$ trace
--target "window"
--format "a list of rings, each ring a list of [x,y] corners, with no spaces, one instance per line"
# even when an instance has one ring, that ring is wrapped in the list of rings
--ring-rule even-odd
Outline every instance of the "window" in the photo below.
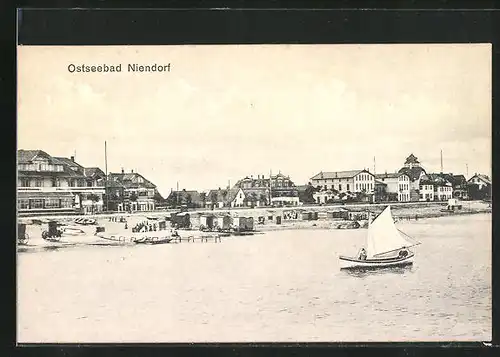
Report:
[[[350,185],[351,184],[347,183],[347,191],[350,191]]]
[[[23,187],[29,187],[29,179],[27,178],[21,178],[20,181],[20,186]]]
[[[42,187],[43,185],[43,183],[41,179],[36,179],[35,182],[35,187]]]
[[[31,208],[34,209],[40,209],[44,207],[44,200],[42,199],[31,199]]]
[[[60,206],[60,204],[59,199],[46,199],[45,202],[45,208],[59,208]]]
[[[339,191],[342,191],[342,186],[343,185],[339,184]]]
[[[70,179],[69,182],[69,186],[71,187],[75,187],[76,185],[75,179]]]
[[[71,208],[73,205],[73,199],[69,198],[66,198],[61,200],[61,208]]]
[[[29,209],[29,199],[18,199],[18,208],[21,209]]]

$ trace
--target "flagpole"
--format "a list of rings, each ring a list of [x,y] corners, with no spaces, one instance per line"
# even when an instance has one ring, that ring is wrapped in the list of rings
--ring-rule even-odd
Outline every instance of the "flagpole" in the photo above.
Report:
[[[108,176],[107,163],[107,144],[106,140],[104,144],[105,152],[105,195],[106,201],[105,205],[106,209],[106,213],[109,209],[108,202],[107,185]]]

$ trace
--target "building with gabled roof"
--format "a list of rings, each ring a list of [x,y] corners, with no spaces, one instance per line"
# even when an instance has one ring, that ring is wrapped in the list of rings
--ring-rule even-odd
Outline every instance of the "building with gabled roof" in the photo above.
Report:
[[[62,212],[67,213],[95,213],[103,210],[104,183],[103,178],[98,179],[94,177],[90,178],[85,175],[85,167],[75,162],[74,158],[55,157],[42,150],[25,150],[21,149],[17,151],[18,183],[18,210],[20,214],[36,214],[41,213],[45,214]]]
[[[482,174],[475,173],[467,182],[467,191],[471,199],[490,199],[491,197],[492,182],[489,176]]]
[[[423,167],[421,163],[415,155],[412,152],[406,159],[404,163],[403,167],[398,170],[398,173],[405,173],[410,179],[410,201],[420,201],[419,189],[420,191],[420,181],[422,177],[426,174],[426,170]]]
[[[255,177],[251,175],[237,181],[233,188],[242,188],[247,198],[247,204],[251,206],[261,206],[269,204],[282,205],[299,205],[299,196],[297,188],[294,182],[287,176],[278,171],[278,174],[266,177],[263,175],[258,175]]]
[[[468,181],[468,183],[477,184],[480,188],[485,186],[489,186],[492,184],[491,179],[487,175],[475,173]]]
[[[375,176],[366,169],[357,169],[359,170],[336,171],[330,172],[332,171],[324,172],[322,171],[315,175],[310,179],[313,186],[323,190],[329,190],[327,189],[335,190],[341,193],[354,193],[363,192],[367,194],[373,194],[375,187]]]
[[[183,189],[183,190],[176,191],[172,190],[168,197],[166,199],[166,205],[174,207],[185,206],[189,208],[194,208],[205,207],[206,197],[206,193],[201,193],[195,190],[187,190]]]
[[[157,190],[156,186],[142,175],[132,170],[130,173],[126,173],[123,169],[121,173],[109,173],[108,176],[107,185],[115,185],[120,184],[123,188],[123,201],[121,205],[117,205],[119,210],[132,211],[151,211],[155,209],[156,205]]]
[[[215,207],[219,208],[228,207],[243,207],[247,201],[246,196],[242,188],[224,189],[220,189],[215,190],[210,190],[207,195],[205,203],[207,207]]]
[[[419,194],[419,201],[444,201],[453,198],[453,184],[447,178],[446,174],[436,173],[431,173],[423,176],[420,181]]]

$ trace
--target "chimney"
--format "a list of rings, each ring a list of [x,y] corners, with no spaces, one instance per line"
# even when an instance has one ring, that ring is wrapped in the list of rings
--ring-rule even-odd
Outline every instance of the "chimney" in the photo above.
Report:
[[[75,162],[75,158],[76,157],[72,156],[70,157],[72,162]]]

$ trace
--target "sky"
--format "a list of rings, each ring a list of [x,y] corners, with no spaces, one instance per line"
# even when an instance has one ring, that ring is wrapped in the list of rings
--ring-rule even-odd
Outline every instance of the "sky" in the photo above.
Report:
[[[440,150],[443,154],[443,171],[466,175],[470,177],[476,172],[491,175],[491,83],[491,44],[406,44],[387,45],[286,45],[70,46],[66,47],[18,46],[18,149],[41,149],[54,156],[76,156],[76,161],[84,166],[105,168],[104,141],[107,145],[107,172],[136,171],[154,183],[164,196],[177,188],[204,190],[227,186],[246,176],[268,175],[280,172],[288,176],[297,184],[304,184],[318,172],[368,168],[377,173],[398,171],[410,153],[416,155],[428,172],[440,172]],[[122,73],[69,73],[69,64],[81,65],[122,64]],[[171,64],[171,71],[160,73],[128,73],[128,63],[149,64]]]

